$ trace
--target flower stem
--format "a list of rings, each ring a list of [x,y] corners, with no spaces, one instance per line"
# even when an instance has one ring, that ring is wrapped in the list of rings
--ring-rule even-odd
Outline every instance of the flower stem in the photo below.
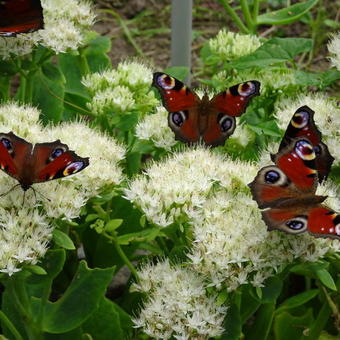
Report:
[[[253,20],[256,25],[257,22],[257,17],[259,13],[259,0],[254,0],[253,7]]]
[[[249,29],[245,26],[240,18],[234,10],[228,3],[227,0],[218,0],[235,23],[243,33],[249,33]]]
[[[137,272],[135,268],[129,259],[124,252],[120,245],[117,241],[116,238],[104,232],[103,234],[109,239],[113,242],[114,246],[118,253],[120,257],[127,266],[138,283],[139,279]]]
[[[248,0],[240,0],[240,3],[243,14],[244,17],[248,28],[253,34],[254,32],[255,26],[252,18],[250,12],[248,4]]]
[[[13,324],[4,313],[0,310],[0,319],[5,327],[7,327],[9,331],[13,334],[14,339],[19,340],[23,340],[23,338]]]

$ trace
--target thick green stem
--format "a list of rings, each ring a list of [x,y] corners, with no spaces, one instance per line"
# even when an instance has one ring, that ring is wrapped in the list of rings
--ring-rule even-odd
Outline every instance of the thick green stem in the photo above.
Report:
[[[7,328],[13,335],[14,339],[19,340],[23,340],[22,336],[21,335],[10,320],[8,318],[1,310],[0,313],[0,319],[2,322],[3,326],[7,327]]]
[[[239,28],[243,33],[250,33],[247,27],[245,26],[240,18],[234,10],[228,3],[227,0],[219,0],[219,1],[224,8],[231,17],[232,19]]]
[[[24,98],[25,103],[30,103],[32,102],[33,94],[33,80],[34,72],[29,72],[26,78],[26,86]]]
[[[119,255],[123,261],[127,266],[130,270],[132,274],[138,283],[139,279],[138,274],[135,268],[128,258],[125,254],[121,247],[115,239],[113,242],[113,243]]]
[[[1,90],[1,94],[0,99],[2,99],[2,101],[7,101],[10,97],[10,84],[11,78],[7,76],[0,76],[1,87],[0,92]]]
[[[136,270],[132,263],[131,263],[129,259],[125,254],[121,247],[117,241],[116,238],[104,232],[103,235],[112,241],[120,257],[130,270],[136,281],[139,281],[139,278]]]
[[[83,76],[88,74],[91,73],[86,56],[83,53],[83,51],[81,51],[79,56],[80,62],[81,71]]]
[[[254,23],[251,16],[248,4],[248,0],[240,0],[240,3],[243,14],[244,17],[248,28],[253,34],[255,28]]]
[[[256,26],[257,21],[257,17],[259,13],[259,5],[260,1],[258,0],[254,0],[253,5],[253,20]]]

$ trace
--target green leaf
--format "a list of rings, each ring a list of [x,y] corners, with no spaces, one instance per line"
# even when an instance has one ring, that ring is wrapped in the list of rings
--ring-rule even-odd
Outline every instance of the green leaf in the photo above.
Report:
[[[317,289],[312,289],[291,297],[287,299],[276,309],[275,314],[279,314],[288,309],[294,308],[302,305],[306,303],[311,300],[319,294],[319,290]]]
[[[106,298],[102,298],[99,307],[82,326],[83,330],[87,333],[92,335],[93,339],[100,340],[114,339],[115,340],[125,340],[132,329],[132,325],[131,317],[118,306],[118,305]]]
[[[317,4],[318,0],[311,0],[301,3],[297,3],[293,5],[286,8],[271,12],[260,15],[257,18],[257,24],[260,25],[262,24],[275,25],[289,24],[298,20],[313,7]]]
[[[327,269],[329,265],[328,263],[324,262],[320,262],[318,263],[304,263],[296,265],[290,268],[290,272],[313,278],[316,278],[316,271],[323,269]]]
[[[308,310],[304,315],[300,316],[294,316],[288,313],[289,312],[284,312],[276,316],[274,323],[274,331],[276,340],[287,340],[300,339],[303,334],[304,329],[308,328],[314,321],[313,317],[313,313],[312,309],[308,309]]]
[[[330,85],[334,82],[340,79],[340,71],[339,71],[335,69],[330,69],[322,73],[312,73],[299,70],[294,71],[295,81],[298,85],[307,86],[316,86],[321,89],[322,89]]]
[[[89,97],[87,91],[85,87],[81,82],[82,77],[83,75],[81,71],[80,63],[79,59],[81,59],[79,55],[75,56],[67,53],[63,53],[58,55],[58,59],[60,67],[63,73],[66,80],[65,90],[69,93],[74,94],[85,97]]]
[[[166,73],[173,77],[174,77],[183,82],[188,75],[189,73],[189,71],[188,67],[180,66],[174,66],[166,69],[163,71]]]
[[[261,68],[266,67],[285,62],[292,61],[295,57],[301,53],[311,51],[313,44],[313,40],[309,39],[301,38],[273,38],[265,43],[252,53],[237,59],[228,64],[228,68],[236,68],[240,70],[249,68],[254,67]]]
[[[271,303],[266,303],[262,305],[258,310],[256,316],[255,323],[249,329],[245,329],[245,339],[250,340],[265,340],[268,338],[271,328],[275,307],[275,302]]]
[[[123,245],[127,245],[131,243],[132,242],[140,242],[151,241],[155,239],[156,237],[161,235],[162,233],[160,229],[161,228],[149,228],[151,229],[146,229],[138,232],[125,234],[117,237],[117,240],[119,244]]]
[[[64,108],[64,102],[63,104],[65,89],[65,79],[62,73],[58,67],[52,64],[48,63],[49,64],[44,64],[37,74],[34,76],[33,81],[34,86],[33,91],[32,104],[38,107],[42,112],[41,118],[44,123],[53,122],[58,123],[61,119]]]
[[[62,333],[67,332],[81,325],[95,310],[99,305],[100,301],[104,295],[107,287],[111,280],[114,272],[114,268],[98,269],[89,269],[87,266],[85,261],[81,261],[78,269],[70,285],[62,297],[56,302],[47,304],[44,313],[43,326],[43,330],[50,333]]]
[[[236,303],[233,303],[229,308],[225,319],[223,323],[223,326],[225,330],[225,333],[221,336],[221,340],[239,340],[240,338],[242,328],[239,308]]]
[[[109,37],[99,36],[89,42],[87,47],[82,52],[84,56],[86,56],[87,61],[89,68],[92,73],[101,71],[104,69],[111,67],[111,61],[107,54],[111,49],[111,41]]]
[[[258,300],[258,299],[253,296],[250,291],[253,288],[248,285],[242,287],[241,300],[241,307],[240,311],[241,317],[241,323],[244,324],[256,311],[259,307],[261,303]]]
[[[219,306],[223,305],[226,301],[228,297],[228,293],[227,290],[225,290],[221,291],[218,295],[216,300],[216,304]]]
[[[265,281],[265,285],[262,289],[262,298],[260,299],[262,303],[268,303],[275,302],[281,293],[283,287],[283,283],[282,279],[276,276],[273,276]]]
[[[54,229],[53,232],[53,240],[56,244],[57,245],[65,249],[72,250],[76,249],[73,242],[69,236],[62,231],[58,229]]]
[[[335,283],[330,273],[325,269],[320,269],[316,271],[317,278],[321,281],[321,283],[327,287],[332,290],[337,291],[337,288]]]
[[[35,265],[27,265],[29,266],[25,266],[25,270],[26,269],[32,273],[38,275],[47,275],[47,273],[41,266]]]
[[[116,230],[123,222],[123,219],[114,219],[110,220],[110,221],[106,223],[105,228],[106,231],[111,233],[112,232]]]

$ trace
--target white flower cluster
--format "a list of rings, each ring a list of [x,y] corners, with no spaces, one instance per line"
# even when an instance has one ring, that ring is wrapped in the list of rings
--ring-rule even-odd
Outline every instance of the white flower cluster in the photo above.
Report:
[[[223,331],[222,323],[226,313],[226,308],[216,304],[216,296],[208,296],[205,289],[204,280],[196,273],[185,268],[175,265],[171,265],[167,259],[154,265],[146,264],[139,272],[140,282],[132,287],[138,291],[147,293],[148,297],[139,316],[133,320],[136,327],[143,327],[143,331],[151,337],[159,339],[168,339],[173,338],[182,340],[197,339],[201,340],[208,339],[212,337],[222,335]]]
[[[156,108],[156,113],[151,115],[147,115],[137,124],[136,129],[136,135],[139,139],[144,140],[151,140],[156,147],[162,148],[169,151],[176,143],[175,136],[173,132],[168,125],[168,112],[162,105]]]
[[[238,171],[238,162],[227,161],[221,156],[206,149],[198,146],[196,149],[188,150],[182,153],[177,153],[170,157],[165,162],[155,162],[145,170],[144,174],[139,176],[133,180],[125,191],[125,196],[144,212],[149,221],[160,226],[164,227],[175,222],[183,222],[187,220],[188,214],[198,207],[202,206],[217,184],[221,187],[230,189],[236,187],[241,189],[245,186],[246,180],[241,183],[238,177],[236,181],[234,171]],[[250,167],[244,175],[250,181],[251,168]]]
[[[32,143],[55,141],[59,139],[66,144],[80,156],[90,158],[90,165],[84,170],[76,175],[46,183],[33,184],[37,192],[37,198],[31,189],[25,192],[25,200],[23,204],[24,192],[18,187],[6,195],[0,198],[1,222],[0,242],[6,242],[6,246],[1,246],[0,257],[0,270],[11,274],[20,269],[20,263],[35,263],[44,254],[53,229],[51,223],[55,217],[70,220],[79,216],[81,207],[85,205],[88,199],[98,194],[101,188],[108,184],[117,186],[123,179],[122,172],[118,165],[119,161],[124,158],[125,149],[112,139],[97,131],[91,129],[83,122],[64,123],[58,126],[43,127],[39,122],[39,110],[28,106],[20,106],[14,103],[9,103],[0,107],[0,132],[7,133],[12,131],[17,135]],[[0,186],[4,193],[17,184],[15,180],[1,171],[0,176]],[[48,199],[43,199],[42,195]]]
[[[16,37],[12,37],[0,38],[0,57],[7,60],[12,54],[20,56],[30,53],[35,45],[40,44],[52,50],[56,53],[62,53],[79,48],[84,42],[84,30],[93,25],[95,17],[89,2],[85,0],[41,0],[41,4],[43,9],[44,23],[44,28],[35,32],[31,33],[20,34]]]
[[[330,60],[331,60],[333,66],[340,70],[340,31],[338,32],[332,36],[330,41],[328,44],[328,49],[331,54]]]
[[[240,285],[246,283],[261,287],[265,279],[274,274],[275,270],[297,258],[308,261],[315,261],[330,251],[339,251],[338,240],[318,239],[307,234],[299,235],[289,235],[278,231],[268,232],[256,203],[251,197],[247,184],[253,180],[260,167],[240,161],[233,161],[214,153],[207,149],[198,148],[173,155],[163,162],[154,163],[140,176],[132,181],[125,193],[126,197],[142,210],[150,222],[163,227],[173,223],[187,223],[192,226],[193,238],[192,247],[189,253],[190,266],[205,276],[213,287],[225,287],[229,290],[234,290]],[[339,199],[333,198],[325,202],[332,208],[339,210]],[[336,196],[329,187],[320,189],[332,196]]]
[[[253,52],[262,45],[261,41],[257,36],[253,35],[246,35],[232,32],[222,29],[215,38],[209,40],[209,46],[212,52],[218,56],[222,61],[229,61],[245,55],[249,54]]]
[[[88,105],[91,111],[98,115],[119,113],[123,114],[127,111],[137,111],[142,115],[147,112],[150,112],[159,103],[155,97],[153,91],[149,91],[152,80],[152,70],[143,64],[133,61],[131,62],[123,62],[118,65],[117,69],[113,70],[107,70],[100,73],[96,73],[90,74],[83,78],[82,82],[92,96],[92,100]]]
[[[276,104],[275,113],[280,127],[285,131],[291,118],[296,110],[305,104],[315,111],[314,119],[322,134],[323,140],[327,145],[331,153],[335,158],[338,163],[340,159],[340,151],[339,147],[340,139],[340,132],[339,128],[340,124],[340,110],[335,103],[325,96],[321,94],[314,94],[310,95],[302,95],[295,99],[289,98],[285,98],[281,100]]]

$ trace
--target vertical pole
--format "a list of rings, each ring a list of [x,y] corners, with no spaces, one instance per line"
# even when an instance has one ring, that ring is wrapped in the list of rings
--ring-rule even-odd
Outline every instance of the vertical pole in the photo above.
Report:
[[[183,66],[188,67],[189,71],[189,75],[185,81],[190,85],[191,56],[192,30],[192,0],[172,0],[171,25],[171,66]]]

